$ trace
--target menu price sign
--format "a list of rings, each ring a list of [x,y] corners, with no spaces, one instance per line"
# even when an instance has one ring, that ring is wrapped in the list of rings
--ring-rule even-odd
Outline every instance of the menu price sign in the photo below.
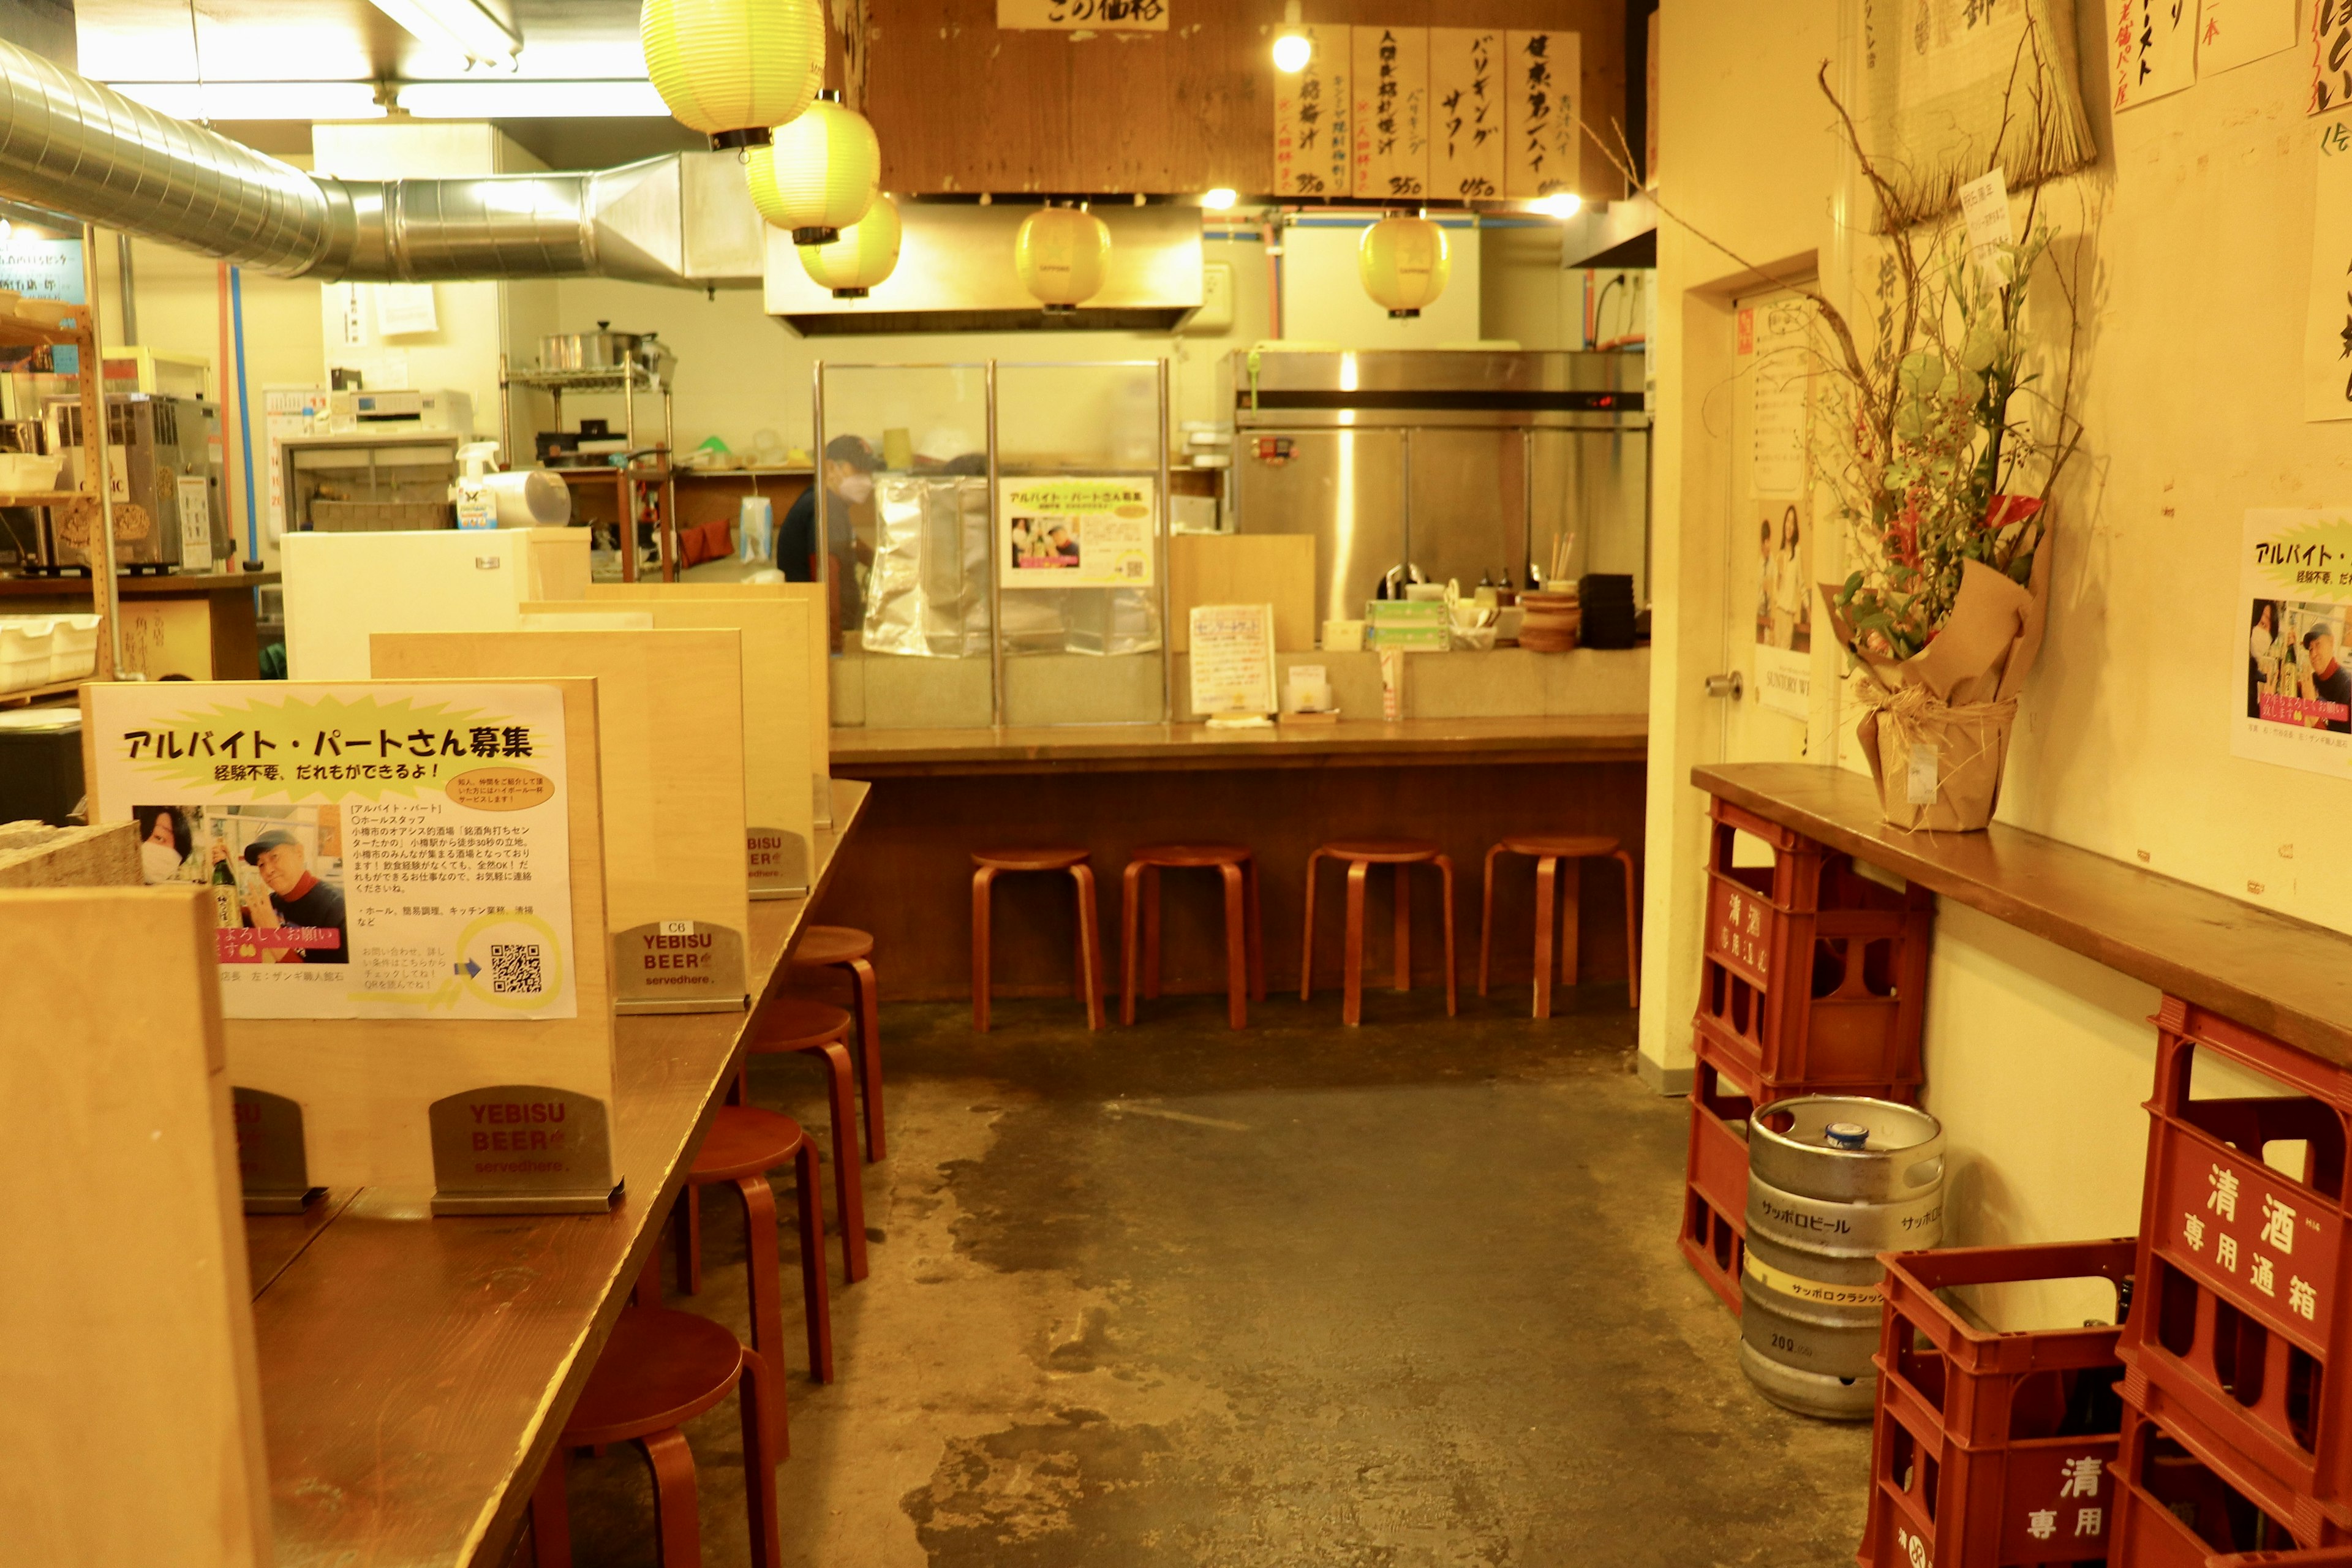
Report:
[[[2241,614],[2235,620],[2236,658],[2243,658],[2244,679],[2232,689],[2231,752],[2236,756],[2340,776],[2352,775],[2352,667],[2344,663],[2347,617],[2352,617],[2352,509],[2248,510],[2242,541]]]
[[[1124,476],[1069,476],[1045,479],[1004,480],[999,486],[999,548],[1004,589],[1095,587],[1146,588],[1154,583],[1159,488],[1153,479]]]
[[[563,704],[560,689],[543,685],[326,684],[96,684],[84,689],[85,744],[93,780],[91,820],[137,820],[146,880],[212,888],[224,1016],[231,1019],[399,1018],[511,1021],[576,1017]]]
[[[1299,28],[1312,43],[1313,54],[1307,68],[1295,74],[1277,73],[1275,107],[1275,195],[1344,197],[1353,190],[1354,142],[1349,80],[1353,49],[1350,26],[1327,24]]]
[[[1274,609],[1270,604],[1193,606],[1189,615],[1191,703],[1194,712],[1213,722],[1221,718],[1260,717],[1278,711],[1275,670]]]
[[[1501,29],[1434,27],[1429,29],[1429,78],[1433,106],[1431,121],[1430,195],[1444,200],[1500,197],[1507,175],[1507,94],[1510,91],[1507,37]]]

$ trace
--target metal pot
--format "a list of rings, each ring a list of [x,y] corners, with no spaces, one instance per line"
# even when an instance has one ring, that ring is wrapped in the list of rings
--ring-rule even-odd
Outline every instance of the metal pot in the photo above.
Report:
[[[644,363],[654,351],[651,334],[609,331],[609,321],[599,321],[597,331],[542,335],[540,357],[541,369],[563,371],[615,370],[632,363]]]

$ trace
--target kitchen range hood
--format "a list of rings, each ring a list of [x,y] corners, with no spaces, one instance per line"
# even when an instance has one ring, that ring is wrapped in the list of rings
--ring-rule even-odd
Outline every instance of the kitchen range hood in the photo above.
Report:
[[[787,233],[767,230],[766,310],[803,336],[1034,330],[1165,331],[1176,327],[1200,307],[1202,298],[1202,227],[1198,208],[1168,205],[1095,207],[1110,232],[1111,247],[1103,289],[1074,311],[1048,314],[1023,285],[1014,268],[1015,235],[1034,205],[908,201],[900,203],[903,231],[899,261],[891,277],[864,298],[840,300],[808,279]]]

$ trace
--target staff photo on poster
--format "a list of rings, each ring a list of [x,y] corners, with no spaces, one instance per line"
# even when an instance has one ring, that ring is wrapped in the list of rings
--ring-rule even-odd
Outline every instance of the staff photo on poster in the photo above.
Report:
[[[2242,673],[2233,691],[2233,754],[2336,775],[2352,771],[2352,672],[2344,641],[2352,614],[2352,510],[2250,510],[2242,543],[2241,610],[2236,623]]]
[[[349,963],[350,943],[344,889],[341,807],[338,806],[224,806],[135,805],[131,812],[140,827],[142,873],[149,885],[183,882],[205,885],[213,889],[219,961],[225,963]]]
[[[1809,717],[1811,654],[1811,540],[1802,503],[1794,500],[1759,501],[1756,505],[1755,682],[1760,705],[1801,720]]]

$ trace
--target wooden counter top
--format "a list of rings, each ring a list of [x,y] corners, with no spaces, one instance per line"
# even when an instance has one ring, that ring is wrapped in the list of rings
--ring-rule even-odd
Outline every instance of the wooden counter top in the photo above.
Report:
[[[1830,766],[1797,763],[1738,763],[1695,768],[1691,782],[1708,793],[2023,930],[2339,1066],[2352,1067],[2352,937],[2031,832],[1996,824],[1983,833],[1907,833],[1884,823],[1875,789],[1867,776]]]
[[[118,596],[191,596],[231,593],[280,583],[281,573],[271,571],[184,574],[119,574],[116,580]],[[0,576],[0,597],[72,597],[87,601],[92,595],[91,580],[84,576]]]
[[[1212,730],[1203,723],[904,730],[835,728],[831,761],[836,772],[864,778],[1055,771],[1145,771],[1366,766],[1408,762],[1418,765],[1557,762],[1640,762],[1648,754],[1647,714],[1382,721],[1349,719],[1320,725],[1281,724],[1269,729]]]
[[[690,1158],[740,1057],[752,1013],[632,1016],[617,1022],[614,1141],[625,1193],[609,1215],[428,1218],[429,1191],[371,1187],[322,1199],[327,1215],[249,1218],[247,1231],[257,1286],[254,1314],[278,1563],[384,1568],[502,1563],[523,1518],[532,1486],[632,1287],[655,1250]],[[809,899],[753,902],[749,943],[760,996],[768,995],[870,792],[863,783],[835,783],[836,831],[818,836],[817,883]]]

